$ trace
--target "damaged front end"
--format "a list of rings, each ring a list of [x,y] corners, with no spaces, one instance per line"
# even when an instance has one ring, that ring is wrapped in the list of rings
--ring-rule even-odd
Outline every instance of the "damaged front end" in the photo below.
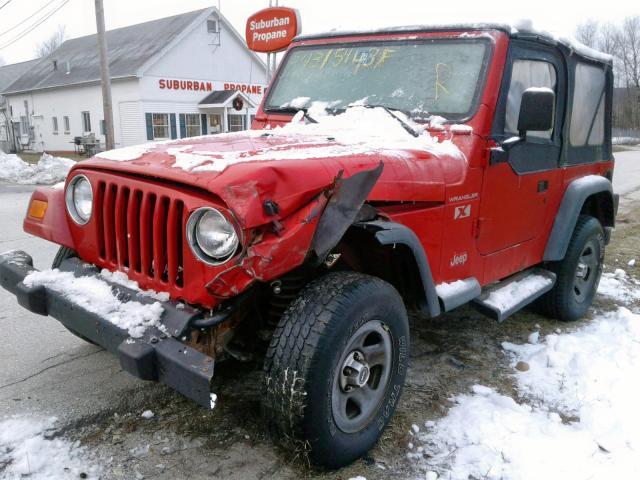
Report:
[[[19,304],[35,314],[52,316],[74,333],[104,348],[117,356],[123,369],[139,379],[163,383],[206,408],[212,408],[216,398],[211,392],[215,362],[229,356],[242,360],[253,359],[245,339],[250,336],[268,339],[265,334],[304,285],[322,269],[326,268],[325,259],[350,225],[358,221],[364,202],[384,168],[381,162],[376,168],[359,172],[343,180],[341,171],[329,186],[283,218],[278,214],[278,204],[264,202],[264,212],[271,218],[270,222],[250,231],[240,254],[224,265],[200,271],[201,287],[212,300],[210,306],[194,303],[170,290],[172,300],[161,301],[162,313],[157,325],[147,326],[141,335],[135,336],[105,315],[53,285],[33,284],[25,279],[35,271],[31,257],[25,252],[15,251],[0,255],[0,284],[15,295]],[[65,258],[58,266],[58,271],[71,273],[75,278],[94,277],[108,284],[113,295],[122,303],[133,302],[148,305],[158,301],[144,292],[119,283],[101,273],[101,269],[124,271],[130,280],[139,280],[146,271],[142,267],[136,279],[136,254],[134,250],[136,230],[130,230],[133,223],[123,212],[110,214],[121,226],[113,229],[112,241],[105,233],[108,209],[97,213],[100,222],[94,229],[114,244],[112,265],[104,261],[110,254],[108,242],[101,242],[102,250],[87,256],[83,251],[87,244],[78,226],[70,223],[71,231],[52,228],[50,221],[60,221],[62,190],[38,189],[32,200],[49,203],[46,221],[26,216],[25,228],[75,250],[86,262],[77,257]],[[182,197],[185,204],[182,213],[186,221],[190,211],[189,197]],[[162,291],[162,285],[140,283],[141,287]],[[185,278],[178,292],[187,290],[190,279]],[[162,283],[161,272],[151,271],[151,276]],[[162,187],[157,196],[170,195],[168,187]],[[154,249],[149,256],[151,262],[160,258]],[[114,187],[114,207],[121,197]],[[150,248],[158,248],[163,242],[150,242]],[[139,181],[130,179],[132,193]],[[122,233],[128,238],[127,242],[117,240]],[[151,226],[158,224],[156,217],[151,216]],[[84,229],[94,228],[90,221]],[[186,273],[188,262],[183,258]],[[171,278],[163,281],[171,285]],[[128,252],[123,261],[122,252]],[[118,181],[114,175],[113,186]],[[101,202],[108,204],[108,197]]]
[[[140,338],[134,338],[124,329],[116,325],[103,315],[96,313],[72,300],[65,293],[43,285],[27,286],[22,280],[35,271],[31,257],[23,251],[14,251],[0,255],[0,285],[15,295],[19,304],[33,313],[52,316],[70,330],[98,345],[117,356],[123,369],[138,378],[162,383],[172,388],[206,408],[212,408],[216,398],[211,393],[211,383],[214,372],[214,359],[183,342],[189,334],[193,323],[202,318],[202,311],[170,301],[162,302],[163,312],[160,321],[160,327],[147,327]],[[83,262],[76,258],[69,258],[60,265],[60,271],[70,272],[77,277],[99,275],[99,270],[94,266]],[[141,293],[118,284],[112,284],[112,288],[120,301],[147,304],[156,301]]]

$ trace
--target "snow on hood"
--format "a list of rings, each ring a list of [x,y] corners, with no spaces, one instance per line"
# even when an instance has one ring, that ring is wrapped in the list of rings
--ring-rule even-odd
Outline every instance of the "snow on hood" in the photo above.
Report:
[[[61,157],[54,157],[44,152],[37,164],[33,165],[23,161],[21,158],[14,154],[6,154],[0,150],[0,180],[22,184],[40,184],[49,185],[57,183],[65,179],[70,169],[76,163],[72,160]]]
[[[367,108],[356,105],[337,115],[329,115],[325,109],[326,104],[314,102],[307,112],[317,123],[307,123],[300,111],[287,125],[265,130],[254,130],[183,139],[178,141],[151,143],[99,153],[98,158],[119,161],[133,161],[151,153],[164,151],[176,159],[171,166],[190,172],[220,172],[237,163],[282,160],[297,160],[313,158],[345,157],[355,155],[378,155],[410,157],[409,151],[424,151],[439,156],[464,157],[459,148],[449,140],[440,141],[425,131],[423,126],[416,124],[399,112],[393,113],[410,125],[420,134],[415,138],[405,130],[399,121],[382,108]],[[257,149],[250,141],[244,148],[212,150],[219,144],[255,139],[260,137],[281,140],[270,145],[260,145]],[[200,143],[204,138],[210,141]]]

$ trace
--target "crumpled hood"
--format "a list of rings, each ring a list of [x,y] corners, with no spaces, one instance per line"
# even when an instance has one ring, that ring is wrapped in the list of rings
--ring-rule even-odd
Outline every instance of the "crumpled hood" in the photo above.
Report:
[[[403,130],[397,137],[364,135],[360,136],[333,134],[335,130],[321,131],[294,125],[294,128],[281,128],[197,137],[175,141],[153,143],[100,153],[90,160],[80,163],[77,168],[106,169],[182,183],[206,190],[221,198],[234,212],[245,228],[263,224],[274,219],[265,217],[262,206],[265,200],[272,200],[279,205],[281,219],[286,216],[332,185],[341,170],[345,178],[359,171],[375,168],[382,160],[384,164],[383,173],[369,196],[369,200],[399,201],[444,201],[445,185],[463,181],[466,168],[466,156],[452,141],[441,142],[427,133],[415,138]],[[397,122],[384,114],[388,127],[402,128]]]

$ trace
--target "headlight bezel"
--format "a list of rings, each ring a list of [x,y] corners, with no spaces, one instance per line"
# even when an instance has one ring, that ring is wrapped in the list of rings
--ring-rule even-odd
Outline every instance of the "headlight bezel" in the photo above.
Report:
[[[68,184],[65,191],[65,202],[67,211],[69,215],[76,224],[83,226],[87,224],[90,220],[92,218],[94,206],[94,196],[93,187],[89,179],[83,174],[78,174],[72,178],[72,179]],[[74,200],[75,196],[75,190],[79,181],[85,181],[89,187],[89,190],[91,194],[91,209],[86,219],[82,217],[79,213]]]
[[[227,262],[233,258],[241,247],[243,243],[242,232],[232,214],[220,208],[204,206],[196,209],[190,214],[186,224],[186,237],[191,250],[197,259],[210,266],[218,266]],[[197,241],[196,230],[201,219],[207,212],[214,212],[221,216],[230,226],[235,233],[235,240],[233,248],[228,254],[222,257],[215,257],[204,251]]]

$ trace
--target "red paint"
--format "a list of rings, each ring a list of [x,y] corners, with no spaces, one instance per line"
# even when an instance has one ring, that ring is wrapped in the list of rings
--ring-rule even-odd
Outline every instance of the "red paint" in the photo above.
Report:
[[[168,291],[173,297],[212,308],[222,299],[239,293],[255,281],[269,282],[303,263],[326,199],[323,193],[331,188],[338,172],[342,170],[345,178],[365,169],[375,168],[382,159],[386,167],[367,200],[383,202],[378,211],[388,218],[411,227],[423,244],[436,283],[474,276],[484,285],[540,262],[564,191],[571,180],[589,174],[602,174],[613,168],[613,161],[558,169],[544,174],[551,188],[539,195],[535,188],[542,174],[515,175],[508,164],[489,166],[490,130],[493,120],[508,47],[508,37],[501,32],[489,31],[495,42],[479,110],[467,124],[473,127],[473,134],[455,135],[448,131],[433,133],[456,144],[466,158],[439,156],[422,151],[409,151],[406,157],[360,154],[349,157],[304,158],[303,151],[320,145],[311,141],[294,144],[282,137],[216,136],[187,139],[179,143],[192,146],[191,151],[227,153],[275,148],[302,152],[297,159],[237,163],[220,172],[210,171],[191,173],[173,167],[174,157],[166,152],[177,144],[165,145],[129,163],[94,158],[77,164],[68,178],[81,171],[91,180],[100,209],[84,228],[61,216],[65,206],[62,194],[39,188],[33,198],[48,198],[49,206],[44,222],[25,220],[25,230],[76,249],[83,259],[109,269],[124,270],[144,288]],[[223,266],[208,266],[197,260],[185,242],[184,226],[188,213],[204,205],[216,205],[236,217],[244,239],[243,252]],[[442,32],[313,40],[303,44],[312,44],[414,37],[457,37],[461,32]],[[291,120],[291,115],[268,115],[260,108],[253,128],[278,125]],[[275,218],[266,215],[261,205],[268,199],[277,202],[281,210]],[[166,265],[168,276],[150,270],[151,265]],[[167,281],[179,271],[185,272],[181,283]],[[277,235],[273,232],[272,220],[278,220],[283,228]],[[137,230],[136,225],[145,225],[147,229]]]
[[[259,11],[248,18],[245,31],[247,44],[248,48],[254,51],[263,53],[276,52],[284,50],[289,46],[295,37],[301,30],[301,25],[299,13],[296,9],[284,7],[271,7]]]
[[[74,247],[74,241],[71,235],[68,224],[68,219],[65,206],[64,193],[63,189],[56,189],[49,187],[39,187],[32,193],[31,200],[37,200],[44,201],[48,203],[47,211],[43,220],[38,220],[26,215],[23,224],[24,231],[28,233],[45,239],[60,245],[72,248]]]

